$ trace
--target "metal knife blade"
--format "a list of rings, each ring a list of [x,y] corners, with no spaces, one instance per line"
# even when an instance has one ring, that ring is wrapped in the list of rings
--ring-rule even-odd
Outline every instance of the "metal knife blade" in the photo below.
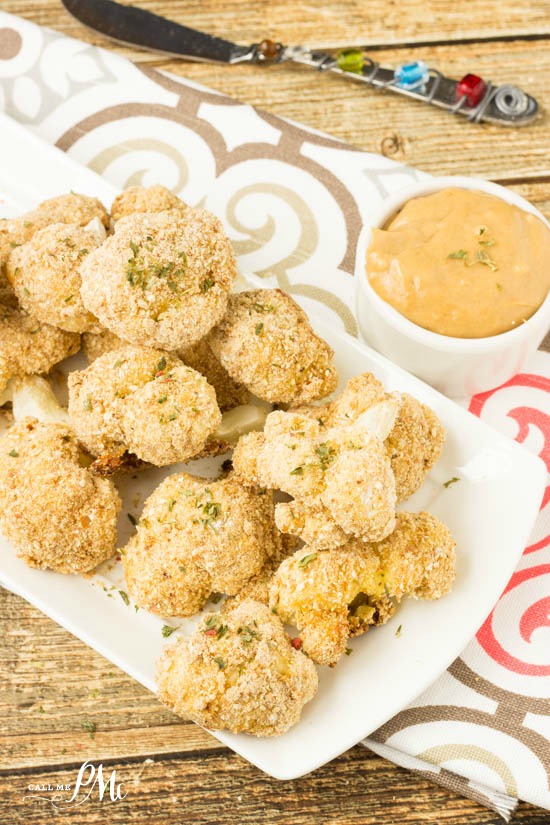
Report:
[[[112,0],[61,0],[69,13],[86,26],[110,38],[143,48],[167,53],[190,59],[209,62],[234,63],[247,59],[250,49],[220,38],[209,35],[174,22],[141,8],[133,6],[124,6]]]

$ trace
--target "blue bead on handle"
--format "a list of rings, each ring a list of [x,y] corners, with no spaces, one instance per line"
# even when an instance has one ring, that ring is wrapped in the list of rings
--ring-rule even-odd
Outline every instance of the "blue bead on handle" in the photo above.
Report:
[[[394,76],[398,86],[404,89],[409,90],[417,89],[425,84],[430,79],[429,70],[426,64],[422,60],[400,65],[395,70]]]

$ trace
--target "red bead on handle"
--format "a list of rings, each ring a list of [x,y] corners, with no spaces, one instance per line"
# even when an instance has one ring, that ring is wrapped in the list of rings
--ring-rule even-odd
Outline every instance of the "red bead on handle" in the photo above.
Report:
[[[457,83],[456,90],[456,98],[458,102],[462,98],[466,98],[467,105],[473,108],[479,104],[485,93],[487,87],[485,81],[480,77],[473,74],[467,74]]]

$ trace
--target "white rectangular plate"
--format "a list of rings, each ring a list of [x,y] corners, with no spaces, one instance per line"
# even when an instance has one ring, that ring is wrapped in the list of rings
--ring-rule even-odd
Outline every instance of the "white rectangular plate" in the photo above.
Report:
[[[406,505],[407,510],[427,509],[448,524],[458,543],[457,577],[452,593],[438,602],[405,601],[393,621],[351,642],[352,655],[343,658],[335,669],[320,668],[320,687],[316,698],[306,707],[300,723],[283,736],[268,740],[213,731],[217,738],[270,775],[282,779],[296,778],[331,760],[375,730],[430,685],[459,654],[487,616],[505,586],[523,550],[536,517],[546,481],[546,471],[542,461],[347,334],[328,327],[312,318],[313,326],[334,348],[342,385],[352,376],[371,370],[388,388],[408,392],[435,409],[449,434],[442,457],[422,488]],[[193,628],[197,620],[163,620],[126,604],[117,591],[125,589],[120,563],[106,563],[96,576],[85,578],[32,570],[19,560],[10,544],[0,537],[0,581],[154,692],[154,664],[163,646]],[[108,206],[116,191],[107,182],[0,115],[4,162],[0,170],[0,193],[4,194],[3,215],[34,206],[37,201],[71,189],[100,197]],[[162,478],[179,467],[144,472],[135,480],[127,478],[120,485],[124,501],[120,524],[120,541],[123,545],[132,531],[127,512],[138,517],[144,499]],[[200,460],[188,469],[195,474],[213,474],[218,463]],[[166,622],[181,628],[167,643],[162,637],[161,629]],[[69,369],[84,363],[78,355],[66,363]],[[461,479],[447,489],[442,484],[455,476]],[[262,283],[251,275],[249,281],[258,287]]]

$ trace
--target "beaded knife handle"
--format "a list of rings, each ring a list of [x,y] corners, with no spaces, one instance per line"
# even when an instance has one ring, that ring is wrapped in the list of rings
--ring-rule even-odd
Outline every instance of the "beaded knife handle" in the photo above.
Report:
[[[271,65],[284,62],[299,63],[321,71],[330,71],[380,89],[390,90],[464,116],[474,122],[486,122],[503,125],[523,125],[533,121],[539,106],[534,98],[512,85],[496,86],[473,74],[467,74],[459,81],[447,78],[421,61],[402,64],[394,70],[383,67],[359,49],[350,49],[339,52],[336,56],[301,46],[288,46],[268,40],[248,46],[242,46],[221,38],[215,37],[174,22],[139,7],[122,5],[112,0],[62,0],[66,9],[82,23],[112,39],[144,48],[194,60],[230,64],[249,63]]]
[[[537,100],[511,84],[496,86],[476,75],[468,73],[458,81],[444,76],[439,70],[428,67],[422,60],[405,63],[393,69],[382,66],[359,49],[349,49],[341,51],[335,56],[319,51],[313,51],[301,46],[288,47],[265,39],[259,44],[253,45],[246,56],[238,58],[235,62],[248,61],[262,63],[293,61],[323,71],[331,71],[379,89],[392,91],[446,110],[453,114],[461,114],[474,123],[485,122],[501,125],[519,126],[528,124],[534,119],[538,111]]]

